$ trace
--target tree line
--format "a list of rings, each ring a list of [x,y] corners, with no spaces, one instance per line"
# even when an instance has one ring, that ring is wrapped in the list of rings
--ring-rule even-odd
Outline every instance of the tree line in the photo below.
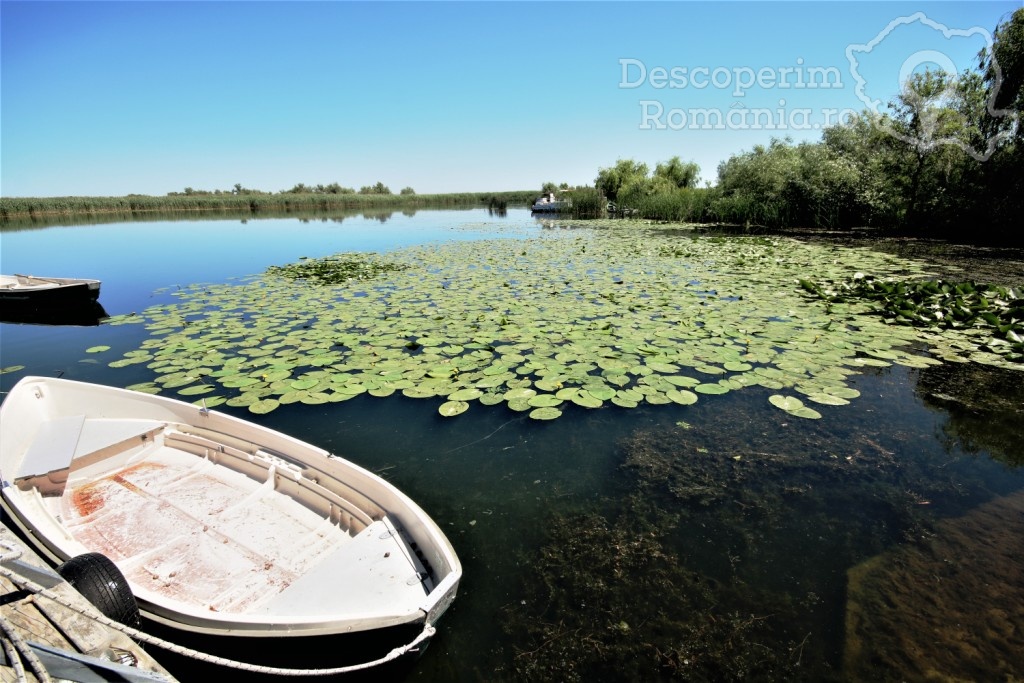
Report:
[[[824,130],[820,141],[795,143],[790,139],[778,139],[732,156],[717,167],[717,184],[698,188],[700,168],[675,157],[651,170],[644,164],[625,158],[599,172],[592,189],[617,209],[653,219],[724,223],[772,228],[807,228],[841,230],[857,227],[873,227],[917,235],[946,236],[967,233],[974,239],[1014,241],[1024,209],[1024,130],[1019,123],[1024,101],[1024,8],[1017,10],[995,28],[992,50],[979,53],[977,66],[957,75],[933,70],[911,75],[883,114],[867,111]]]
[[[320,184],[310,186],[300,182],[288,190],[281,190],[276,194],[300,194],[345,195],[355,194],[368,195],[389,195],[393,194],[389,187],[379,181],[374,185],[362,186],[358,191],[353,188],[342,186],[337,182],[326,185]],[[253,195],[270,195],[275,193],[245,187],[240,183],[236,183],[231,190],[204,190],[187,187],[181,192],[168,192],[166,196],[186,196]],[[400,195],[416,195],[415,190],[411,187],[405,187],[400,191]]]

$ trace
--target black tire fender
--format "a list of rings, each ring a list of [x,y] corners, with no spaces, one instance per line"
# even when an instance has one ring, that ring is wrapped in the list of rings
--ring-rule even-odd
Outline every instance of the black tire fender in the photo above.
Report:
[[[105,616],[124,625],[136,627],[141,623],[139,606],[123,574],[112,561],[102,554],[93,552],[76,556],[57,566],[57,573],[73,587]]]

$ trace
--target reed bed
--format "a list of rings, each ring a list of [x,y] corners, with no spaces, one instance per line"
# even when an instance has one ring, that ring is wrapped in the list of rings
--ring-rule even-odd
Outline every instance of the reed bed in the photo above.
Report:
[[[254,214],[263,211],[281,211],[404,208],[442,208],[450,206],[509,204],[530,204],[536,195],[536,191],[510,191],[506,192],[378,195],[372,194],[323,194],[319,193],[299,194],[208,194],[156,196],[144,195],[131,195],[120,197],[50,197],[40,198],[0,197],[0,221],[17,218],[46,215],[87,215],[104,213],[118,213],[216,211],[247,211]]]

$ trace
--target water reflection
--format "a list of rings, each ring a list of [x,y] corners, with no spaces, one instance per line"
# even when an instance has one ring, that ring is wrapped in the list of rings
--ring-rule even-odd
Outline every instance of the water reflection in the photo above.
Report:
[[[1021,440],[1020,430],[1024,420],[1024,385],[1020,371],[993,368],[973,363],[946,364],[922,370],[915,390],[925,404],[944,411],[950,415],[942,430],[947,439],[947,447],[956,446],[970,453],[986,452],[992,457],[1013,467],[1024,466],[1024,444]]]
[[[342,222],[345,218],[360,217],[386,222],[397,209],[368,210],[364,208],[323,210],[313,209],[298,209],[260,210],[257,214],[247,209],[195,211],[116,211],[74,216],[50,214],[4,218],[0,225],[0,232],[27,230],[63,226],[101,225],[115,223],[150,223],[154,222],[237,221],[245,225],[248,221],[281,218],[297,218],[304,222],[319,221],[329,221]],[[405,207],[400,210],[405,217],[412,217],[425,207]],[[458,207],[445,207],[445,210],[460,210]],[[467,206],[462,210],[471,211],[476,207]]]
[[[363,211],[362,214],[363,218],[369,220],[375,220],[383,224],[387,222],[391,217],[393,212],[384,210],[386,211]]]
[[[102,305],[97,302],[86,302],[78,305],[43,308],[32,306],[16,306],[5,303],[0,309],[0,323],[39,325],[96,326],[109,317]]]

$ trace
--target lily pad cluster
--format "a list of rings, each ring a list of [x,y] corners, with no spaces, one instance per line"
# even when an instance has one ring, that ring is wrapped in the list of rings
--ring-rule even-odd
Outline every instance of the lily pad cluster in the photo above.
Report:
[[[282,266],[271,266],[265,271],[268,275],[281,277],[314,285],[335,285],[372,279],[383,274],[403,270],[406,266],[385,261],[373,254],[357,254],[340,254],[318,259],[303,258],[299,262]]]
[[[818,283],[801,278],[800,285],[804,290],[831,303],[859,299],[873,302],[877,313],[897,324],[943,329],[974,331],[977,350],[997,355],[1011,363],[1024,363],[1024,295],[1015,289],[966,281],[958,283],[935,280],[914,282],[869,276],[859,272],[842,281]]]
[[[839,280],[855,269],[926,274],[925,265],[864,249],[840,249],[779,238],[709,239],[658,230],[640,233],[634,228],[545,230],[539,237],[435,244],[389,252],[388,261],[396,266],[358,284],[310,286],[269,273],[222,285],[196,285],[176,293],[182,301],[111,320],[111,324],[145,324],[151,337],[111,364],[115,367],[144,364],[156,375],[133,389],[193,396],[211,406],[223,402],[262,414],[288,403],[323,404],[362,396],[432,399],[440,415],[457,416],[477,406],[501,405],[543,421],[576,410],[670,404],[685,405],[756,384],[817,407],[783,406],[794,416],[813,417],[858,395],[850,383],[863,367],[901,364],[919,368],[942,362],[923,352],[918,331],[863,314],[866,305],[858,300],[827,305],[803,295],[797,281],[808,273]]]

